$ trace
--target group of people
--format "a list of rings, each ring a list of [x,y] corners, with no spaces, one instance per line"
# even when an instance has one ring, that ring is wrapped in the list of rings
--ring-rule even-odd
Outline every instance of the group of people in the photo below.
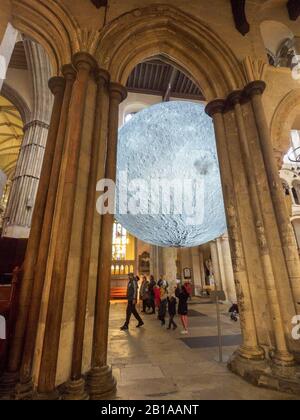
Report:
[[[157,314],[157,317],[163,327],[166,325],[166,317],[168,311],[169,319],[167,329],[177,330],[177,326],[175,319],[177,312],[180,317],[183,327],[182,334],[188,334],[188,301],[191,295],[191,289],[189,283],[182,285],[180,281],[177,281],[177,286],[171,290],[170,290],[168,282],[164,279],[162,277],[156,282],[153,275],[151,275],[149,281],[145,275],[139,288],[140,278],[129,273],[129,280],[127,290],[127,298],[128,302],[126,314],[126,320],[121,330],[128,330],[131,317],[133,314],[138,322],[137,328],[143,327],[144,323],[137,310],[136,305],[138,301],[138,294],[142,305],[142,313],[152,315]]]

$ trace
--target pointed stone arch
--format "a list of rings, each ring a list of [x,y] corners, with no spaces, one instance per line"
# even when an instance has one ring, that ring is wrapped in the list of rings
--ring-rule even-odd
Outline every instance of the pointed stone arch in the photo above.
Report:
[[[78,24],[72,15],[61,2],[54,0],[12,0],[12,23],[15,28],[32,38],[43,46],[49,55],[51,61],[54,74],[59,74],[62,65],[71,62],[71,58],[73,54],[81,49],[81,43],[80,38],[81,32]]]
[[[100,42],[95,53],[100,65],[110,72],[112,80],[125,85],[128,77],[135,66],[146,58],[160,54],[165,55],[187,70],[191,78],[203,91],[207,100],[224,96],[229,92],[245,85],[245,80],[238,61],[231,50],[212,29],[199,20],[176,8],[165,5],[155,5],[144,8],[137,9],[125,14],[111,22],[100,34]]]
[[[5,97],[8,100],[15,105],[19,112],[21,117],[24,124],[24,125],[28,123],[30,120],[31,115],[31,111],[28,105],[23,97],[11,86],[5,82],[4,83],[1,90],[1,95]]]
[[[300,115],[300,88],[291,91],[284,97],[276,109],[271,122],[271,136],[273,144],[274,149],[283,153],[286,154],[289,148],[291,139],[290,136],[290,132],[293,128],[293,124],[297,116]]]

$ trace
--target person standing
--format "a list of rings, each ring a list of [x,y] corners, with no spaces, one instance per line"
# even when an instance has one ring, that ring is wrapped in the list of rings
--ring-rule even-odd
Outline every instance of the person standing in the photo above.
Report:
[[[162,277],[164,276],[160,276],[160,277],[157,283],[158,287],[161,287],[163,284],[163,278]]]
[[[150,276],[149,289],[149,304],[152,310],[153,311],[149,314],[155,314],[155,302],[154,287],[156,286],[156,282],[153,275]]]
[[[165,324],[165,319],[167,310],[168,298],[168,293],[167,289],[166,282],[163,282],[162,286],[160,288],[160,298],[159,317],[160,322],[161,320],[161,325],[164,326]]]
[[[154,290],[154,296],[155,306],[158,310],[159,313],[160,303],[160,288],[157,283],[154,287],[153,292]],[[158,317],[159,319],[159,314]]]
[[[149,304],[149,283],[145,275],[143,278],[140,290],[140,298],[142,301],[143,308],[142,309],[142,313],[146,313],[148,304]]]
[[[171,297],[168,297],[168,305],[169,319],[169,323],[168,330],[170,330],[173,325],[173,330],[175,330],[177,329],[177,325],[174,320],[174,319],[176,315],[176,311],[177,303],[176,298],[173,294]]]
[[[139,328],[144,325],[144,323],[137,311],[136,306],[138,294],[138,284],[136,279],[132,273],[130,274],[129,275],[129,280],[127,288],[127,298],[128,302],[126,314],[126,319],[125,323],[121,328],[122,331],[128,330],[131,317],[132,313],[138,322],[137,328]]]
[[[178,285],[175,291],[175,296],[179,299],[178,310],[178,314],[180,315],[182,324],[184,329],[183,329],[181,333],[184,334],[188,334],[188,303],[189,295],[185,287],[183,286]]]

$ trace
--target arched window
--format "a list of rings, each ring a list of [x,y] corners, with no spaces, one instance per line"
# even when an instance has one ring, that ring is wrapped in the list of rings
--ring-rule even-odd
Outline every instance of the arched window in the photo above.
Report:
[[[113,261],[117,261],[126,260],[126,249],[128,242],[128,235],[126,229],[124,229],[121,225],[121,224],[115,222],[113,228],[113,239],[112,254]]]
[[[115,221],[113,228],[112,251],[112,263],[111,267],[112,283],[112,295],[120,297],[119,295],[120,287],[125,289],[121,292],[126,296],[126,286],[119,281],[123,279],[126,280],[129,273],[135,272],[136,267],[136,263],[135,259],[136,255],[135,244],[136,246],[135,238],[119,223]]]

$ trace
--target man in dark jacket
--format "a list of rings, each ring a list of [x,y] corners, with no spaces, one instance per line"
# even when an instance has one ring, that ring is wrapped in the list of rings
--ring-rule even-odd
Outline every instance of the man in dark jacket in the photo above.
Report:
[[[137,311],[136,307],[138,292],[138,284],[136,279],[133,274],[129,274],[129,280],[127,288],[127,297],[128,303],[127,308],[126,319],[125,323],[121,328],[122,331],[128,330],[129,324],[131,317],[132,313],[138,322],[137,328],[139,328],[144,325],[144,323],[141,318]]]
[[[150,276],[149,291],[149,303],[151,307],[152,311],[151,314],[155,314],[155,302],[154,287],[156,286],[156,282],[153,275]]]

